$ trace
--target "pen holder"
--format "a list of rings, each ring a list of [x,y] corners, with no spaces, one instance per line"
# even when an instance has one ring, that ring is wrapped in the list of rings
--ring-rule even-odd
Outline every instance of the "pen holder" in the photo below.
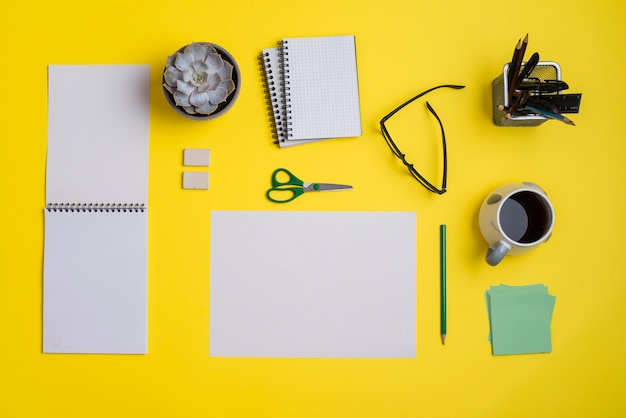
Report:
[[[547,120],[545,117],[531,114],[527,115],[517,115],[506,118],[507,110],[500,110],[498,107],[503,104],[506,109],[510,106],[506,92],[509,90],[508,79],[509,62],[503,66],[502,74],[492,81],[492,104],[493,120],[496,126],[519,127],[526,127],[537,126],[543,123]],[[561,80],[561,70],[559,66],[556,62],[539,62],[528,77],[535,77],[541,80]]]

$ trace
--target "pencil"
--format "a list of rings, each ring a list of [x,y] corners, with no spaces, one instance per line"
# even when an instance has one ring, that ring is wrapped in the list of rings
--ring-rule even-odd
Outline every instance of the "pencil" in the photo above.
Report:
[[[517,43],[510,63],[509,66],[507,82],[507,86],[511,86],[512,76],[513,73],[512,68],[517,60],[521,46],[521,38],[520,38]]]
[[[515,91],[513,96],[517,98],[516,99],[512,106],[510,106],[506,115],[506,118],[509,119],[514,115],[518,107],[520,107],[524,105],[528,99],[529,93],[528,91],[524,91],[520,94],[516,93]]]
[[[533,106],[528,104],[525,106],[525,110],[535,113],[539,115],[547,118],[561,121],[569,125],[575,126],[574,122],[568,118],[560,114],[555,113]]]
[[[518,79],[521,66],[527,46],[528,42],[528,33],[523,40],[519,50],[517,54],[516,61],[512,63],[512,67],[513,68],[509,67],[509,71],[514,71],[510,78],[509,90],[508,93],[509,101],[511,101],[515,87],[518,82]]]
[[[440,304],[440,324],[442,345],[445,344],[447,332],[446,327],[446,263],[446,224],[440,226],[440,298],[441,296]]]

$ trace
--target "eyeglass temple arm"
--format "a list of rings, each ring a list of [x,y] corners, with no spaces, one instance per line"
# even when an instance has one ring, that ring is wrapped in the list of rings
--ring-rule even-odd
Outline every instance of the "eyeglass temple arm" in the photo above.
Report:
[[[442,188],[441,190],[445,192],[447,183],[447,150],[445,134],[444,129],[442,122],[437,114],[428,101],[426,101],[427,109],[433,114],[437,120],[439,124],[441,129],[443,149],[443,171]]]
[[[461,89],[465,87],[461,85],[453,85],[448,84],[444,85],[440,85],[429,89],[419,94],[408,100],[393,110],[388,114],[382,118],[380,123],[382,127],[386,121],[394,115],[400,110],[409,104],[423,96],[434,90],[441,88],[446,88]]]
[[[413,165],[406,160],[406,155],[399,150],[391,138],[387,130],[383,124],[382,128],[383,132],[383,136],[387,139],[387,143],[391,146],[393,152],[409,170],[410,173],[426,188],[430,191],[440,195],[446,192],[447,164],[447,155],[445,147],[445,137],[444,140],[444,173],[442,182],[443,186],[441,190],[432,184],[416,170],[415,170]],[[436,114],[435,115],[441,126],[441,122]]]

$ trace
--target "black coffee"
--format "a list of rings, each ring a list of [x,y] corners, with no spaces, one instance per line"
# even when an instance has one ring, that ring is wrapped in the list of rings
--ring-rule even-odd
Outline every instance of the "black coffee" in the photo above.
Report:
[[[529,191],[521,191],[511,196],[505,201],[500,210],[500,223],[504,233],[512,240],[521,243],[527,244],[532,243],[542,238],[548,231],[552,221],[552,217],[550,207],[544,198],[537,194]]]

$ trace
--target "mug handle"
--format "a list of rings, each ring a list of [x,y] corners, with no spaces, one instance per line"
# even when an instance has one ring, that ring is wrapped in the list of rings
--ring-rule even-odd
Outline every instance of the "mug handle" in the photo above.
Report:
[[[495,266],[501,261],[511,248],[505,241],[500,241],[491,245],[490,245],[487,251],[486,257],[486,261],[490,266]]]

